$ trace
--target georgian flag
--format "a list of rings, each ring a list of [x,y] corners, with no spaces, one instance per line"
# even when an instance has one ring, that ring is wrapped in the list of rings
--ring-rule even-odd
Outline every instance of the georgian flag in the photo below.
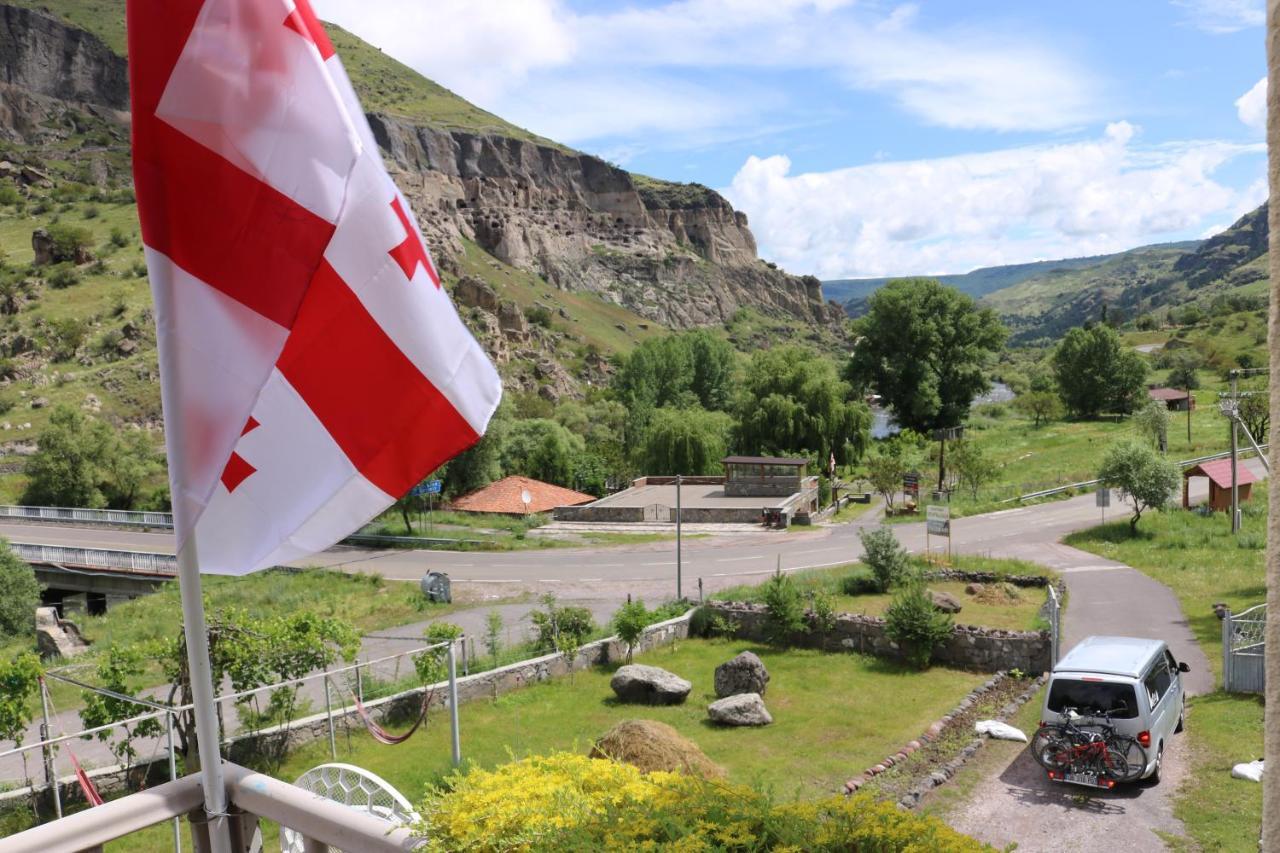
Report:
[[[456,315],[406,202],[389,177],[346,73],[306,0],[127,0],[135,188],[155,305],[174,515],[179,548],[195,544],[202,572],[242,574],[324,550],[384,509],[429,472],[479,439],[500,399],[502,385],[492,365]]]

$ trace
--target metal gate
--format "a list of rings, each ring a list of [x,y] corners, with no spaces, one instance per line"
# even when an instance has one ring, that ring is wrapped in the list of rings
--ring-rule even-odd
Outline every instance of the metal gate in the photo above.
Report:
[[[1223,680],[1224,691],[1262,693],[1264,688],[1264,637],[1266,617],[1266,604],[1259,604],[1238,614],[1226,612],[1223,619]]]
[[[648,505],[643,508],[643,521],[653,523],[671,523],[673,519],[671,508],[665,505],[655,504]]]
[[[1047,617],[1049,624],[1051,647],[1051,666],[1056,666],[1060,656],[1060,628],[1061,606],[1058,591],[1051,581],[1048,586]]]

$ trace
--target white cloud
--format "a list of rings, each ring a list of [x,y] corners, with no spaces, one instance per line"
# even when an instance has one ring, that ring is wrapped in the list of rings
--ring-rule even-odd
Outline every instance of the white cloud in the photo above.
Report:
[[[1267,112],[1267,78],[1265,76],[1234,102],[1240,119],[1243,123],[1256,130],[1265,131]]]
[[[748,213],[763,255],[796,272],[836,277],[963,272],[980,266],[1097,254],[1197,233],[1252,199],[1214,180],[1213,173],[1225,163],[1243,155],[1264,152],[1264,146],[1211,141],[1144,146],[1136,141],[1137,129],[1125,122],[1110,124],[1100,139],[1016,148],[926,160],[877,163],[834,171],[791,175],[791,162],[786,156],[750,157],[724,192],[737,207]]]
[[[553,137],[556,124],[569,124],[577,141],[651,130],[657,121],[653,92],[684,75],[688,89],[672,92],[676,117],[692,108],[705,115],[698,127],[720,124],[743,130],[742,115],[760,111],[759,94],[743,77],[762,70],[810,71],[853,90],[878,92],[926,123],[947,127],[1006,130],[1041,130],[1073,127],[1098,118],[1100,85],[1086,67],[1045,38],[992,28],[937,27],[911,4],[886,7],[843,0],[673,0],[644,9],[604,3],[580,14],[561,0],[382,0],[375,4],[345,0],[317,0],[317,11],[478,104]],[[564,97],[574,94],[570,79],[608,109],[592,110]]]
[[[1264,0],[1174,0],[1174,5],[1184,9],[1191,23],[1202,30],[1217,34],[1235,32],[1247,28],[1261,26],[1265,23],[1265,9]]]

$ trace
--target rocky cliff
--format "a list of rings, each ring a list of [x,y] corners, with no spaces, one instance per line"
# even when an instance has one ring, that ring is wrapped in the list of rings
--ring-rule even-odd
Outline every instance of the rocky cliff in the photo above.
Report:
[[[538,274],[561,290],[591,292],[664,326],[680,328],[723,323],[742,306],[834,327],[844,315],[836,305],[824,302],[819,280],[786,274],[760,261],[746,218],[717,193],[699,185],[675,185],[635,176],[596,157],[524,140],[416,125],[376,113],[368,118],[401,187],[411,196],[433,246],[445,266],[462,251],[462,238],[469,239],[504,263]]]

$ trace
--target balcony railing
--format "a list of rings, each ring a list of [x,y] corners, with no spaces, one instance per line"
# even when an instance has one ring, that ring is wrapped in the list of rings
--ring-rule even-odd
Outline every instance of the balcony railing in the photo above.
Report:
[[[310,853],[332,849],[373,853],[396,853],[413,849],[419,842],[406,827],[396,828],[372,815],[319,797],[296,786],[224,761],[234,851],[252,850],[260,818],[297,831],[305,839],[304,849]],[[203,797],[199,774],[178,779],[86,810],[0,840],[0,853],[49,853],[53,851],[77,851],[81,853],[100,852],[107,843],[175,817],[190,816],[193,842],[197,853],[211,851],[201,806]]]

